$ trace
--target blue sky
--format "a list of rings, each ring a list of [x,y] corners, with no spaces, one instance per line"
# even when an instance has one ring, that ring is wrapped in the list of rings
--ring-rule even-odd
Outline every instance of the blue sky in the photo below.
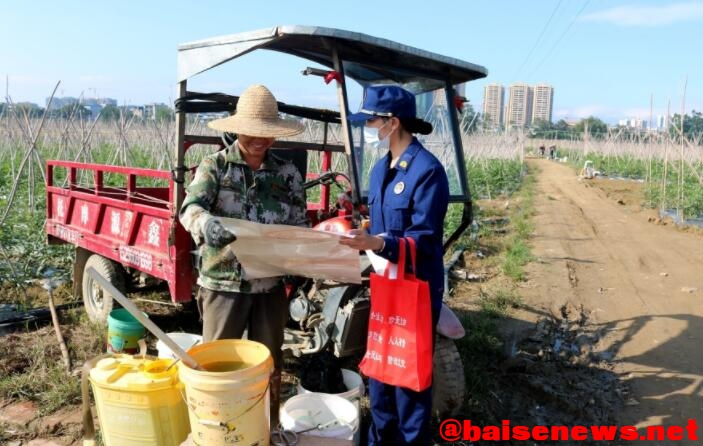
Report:
[[[477,0],[346,2],[292,0],[224,1],[83,1],[7,0],[3,4],[0,32],[0,72],[3,98],[7,87],[13,102],[30,101],[42,105],[59,80],[58,96],[113,97],[122,105],[175,100],[176,48],[180,43],[285,24],[314,25],[357,31],[476,63],[489,69],[488,78],[468,84],[467,95],[476,109],[481,109],[483,88],[487,83],[544,82],[554,85],[554,119],[576,119],[593,115],[610,122],[631,116],[649,120],[651,97],[655,115],[680,111],[685,87],[685,111],[703,110],[703,61],[699,54],[703,43],[703,1],[536,0],[532,1]],[[280,101],[310,105],[322,87],[296,75],[307,63],[256,56],[228,70],[214,70],[198,79],[197,88],[239,94],[245,86],[257,81],[268,85]]]

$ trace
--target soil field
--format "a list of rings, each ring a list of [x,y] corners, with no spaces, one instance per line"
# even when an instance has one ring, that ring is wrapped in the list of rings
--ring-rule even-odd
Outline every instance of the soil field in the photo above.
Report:
[[[537,192],[534,221],[536,228],[532,242],[533,254],[539,259],[528,267],[529,281],[520,292],[524,299],[534,310],[555,312],[560,308],[576,308],[588,321],[589,331],[595,335],[590,341],[595,353],[608,360],[612,359],[613,370],[625,385],[624,404],[614,419],[620,425],[650,426],[654,425],[685,426],[689,419],[701,419],[703,415],[703,351],[700,346],[703,333],[703,237],[698,229],[680,228],[658,218],[655,212],[641,207],[643,196],[638,182],[602,180],[579,180],[570,168],[545,160],[527,160],[531,170],[537,172]],[[692,444],[686,440],[658,441],[651,444]]]

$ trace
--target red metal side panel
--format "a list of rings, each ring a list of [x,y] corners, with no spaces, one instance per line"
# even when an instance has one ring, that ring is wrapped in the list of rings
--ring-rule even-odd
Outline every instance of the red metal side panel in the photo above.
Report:
[[[47,234],[63,241],[83,248],[168,282],[172,301],[181,302],[191,300],[195,276],[190,259],[191,239],[175,218],[172,205],[173,187],[169,172],[144,169],[128,169],[119,167],[56,161],[48,161],[47,166],[47,217],[45,228]],[[168,188],[135,188],[136,176],[170,179]],[[114,172],[126,175],[129,183],[126,187],[103,187],[102,172]],[[73,182],[76,170],[90,170],[95,172],[96,184],[90,187],[79,186]],[[56,166],[69,170],[71,181],[67,187],[54,186],[53,175]],[[168,196],[168,202],[163,201]]]
[[[71,208],[72,211],[69,215],[66,224],[77,229],[81,229],[92,233],[96,233],[96,226],[100,223],[101,211],[100,213],[101,205],[97,203],[90,202],[84,199],[80,199],[70,198],[72,203]]]
[[[134,213],[126,209],[122,209],[113,205],[103,205],[98,208],[98,212],[91,214],[89,221],[98,221],[99,223],[97,234],[106,239],[111,239],[118,243],[129,243],[129,237],[132,229],[132,225],[135,217]],[[80,207],[86,203],[80,203]]]

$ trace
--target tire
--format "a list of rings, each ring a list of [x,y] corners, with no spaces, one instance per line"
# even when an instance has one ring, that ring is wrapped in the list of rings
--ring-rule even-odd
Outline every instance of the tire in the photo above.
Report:
[[[464,371],[463,364],[457,348],[453,340],[440,335],[438,335],[435,344],[435,350],[433,360],[433,407],[432,412],[441,420],[453,417],[457,415],[463,404],[466,391]]]
[[[109,314],[112,310],[115,303],[112,295],[108,293],[88,274],[88,268],[92,268],[110,282],[116,289],[122,293],[126,292],[125,279],[125,275],[121,266],[115,262],[97,254],[93,254],[87,260],[84,267],[82,282],[82,292],[85,309],[90,320],[97,323],[106,324]]]

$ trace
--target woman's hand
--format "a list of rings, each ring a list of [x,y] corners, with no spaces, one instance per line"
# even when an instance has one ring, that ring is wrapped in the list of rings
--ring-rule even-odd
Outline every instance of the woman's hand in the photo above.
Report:
[[[353,229],[347,232],[347,237],[342,237],[339,242],[342,245],[344,245],[356,250],[363,251],[368,250],[377,251],[383,249],[385,243],[383,238],[379,236],[370,236],[365,230],[359,229]]]

